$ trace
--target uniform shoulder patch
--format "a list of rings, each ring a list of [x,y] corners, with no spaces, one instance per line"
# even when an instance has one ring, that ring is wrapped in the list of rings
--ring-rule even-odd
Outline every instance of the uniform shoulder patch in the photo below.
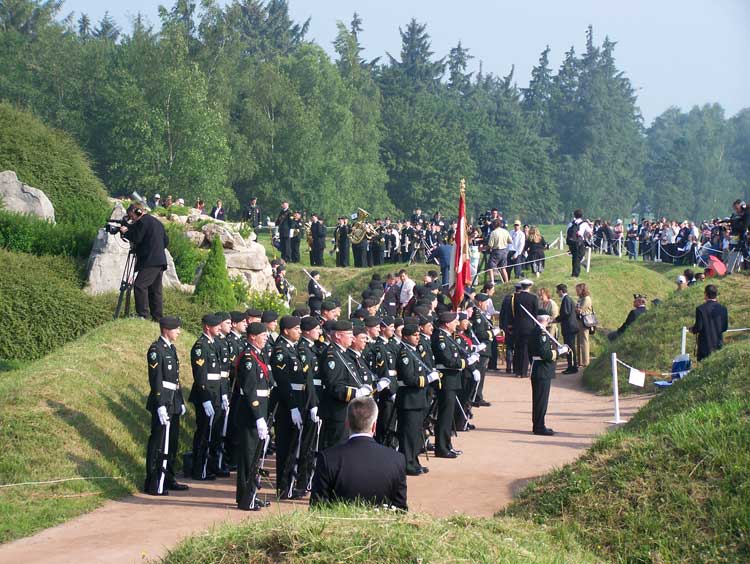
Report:
[[[408,357],[404,356],[403,358],[402,356],[402,362],[404,365],[408,365],[409,364],[409,360]]]
[[[157,359],[158,355],[156,351],[151,351],[149,354],[149,359],[152,360],[152,361]]]
[[[284,357],[283,353],[279,352],[278,354],[277,352],[276,359],[277,361],[281,361],[285,358]]]
[[[329,369],[333,370],[335,368],[336,364],[334,360],[329,360],[327,364],[329,368]]]
[[[245,368],[247,369],[251,369],[253,365],[253,364],[252,360],[249,360],[249,359],[245,361]]]
[[[446,344],[445,342],[441,340],[439,344],[440,349],[443,350],[446,348]]]
[[[544,335],[542,335],[541,340],[541,342],[545,343],[547,341],[547,337]]]
[[[202,355],[202,351],[200,347],[196,347],[194,350],[196,356],[200,357]]]

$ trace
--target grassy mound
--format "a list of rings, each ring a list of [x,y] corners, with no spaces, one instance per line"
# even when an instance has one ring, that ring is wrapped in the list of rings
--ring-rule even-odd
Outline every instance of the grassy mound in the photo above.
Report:
[[[229,564],[236,563],[335,563],[340,562],[363,563],[451,562],[556,563],[584,563],[598,561],[570,539],[530,526],[528,522],[518,520],[457,517],[437,519],[417,514],[398,515],[350,506],[335,506],[324,510],[302,511],[260,520],[249,520],[241,524],[219,526],[208,533],[188,538],[161,561],[170,564],[201,562]]]
[[[680,351],[681,327],[690,327],[694,322],[695,308],[702,303],[704,286],[694,285],[685,291],[672,293],[669,299],[657,307],[652,307],[622,336],[612,343],[607,342],[600,355],[589,365],[583,376],[584,384],[589,388],[602,391],[611,391],[612,387],[610,359],[611,352],[616,352],[621,360],[640,369],[669,372],[672,360]],[[735,275],[713,282],[719,287],[719,300],[729,308],[730,327],[750,327],[750,304],[746,298],[750,293],[750,277],[743,275]],[[652,381],[664,378],[648,376],[646,388],[634,388],[627,383],[628,371],[621,368],[618,373],[621,390],[626,392],[653,391]],[[688,333],[687,351],[695,360],[696,338]],[[734,335],[728,334],[727,340],[748,338],[747,332]]]
[[[750,343],[738,342],[711,356],[682,382],[657,396],[622,429],[604,436],[578,461],[548,475],[526,488],[504,515],[530,518],[539,523],[553,526],[564,524],[587,546],[617,562],[750,562],[750,406],[747,399],[750,394]]]
[[[105,220],[110,210],[105,187],[92,171],[86,157],[73,140],[65,134],[51,129],[29,113],[17,109],[6,103],[0,103],[0,170],[14,170],[20,181],[44,191],[54,205],[57,222],[99,226]]]
[[[0,359],[19,359],[28,360],[42,357],[64,343],[74,339],[111,317],[100,307],[99,302],[85,295],[79,288],[77,264],[68,258],[50,256],[40,257],[0,250],[0,262],[4,266],[0,271],[0,316],[3,320],[3,330],[0,334]]]
[[[149,432],[150,419],[145,408],[148,386],[145,355],[149,345],[159,335],[156,325],[139,319],[107,323],[54,353],[19,370],[3,373],[0,379],[0,395],[3,399],[3,408],[0,412],[0,442],[3,452],[0,462],[0,484],[82,477],[112,477],[116,479],[70,481],[54,484],[0,488],[0,542],[11,540],[54,525],[135,490],[144,478],[146,440]],[[188,358],[194,338],[184,332],[177,345],[182,364],[181,382],[188,391],[192,383]],[[185,431],[181,440],[182,449],[190,442]],[[191,430],[194,423],[188,422],[181,428]]]

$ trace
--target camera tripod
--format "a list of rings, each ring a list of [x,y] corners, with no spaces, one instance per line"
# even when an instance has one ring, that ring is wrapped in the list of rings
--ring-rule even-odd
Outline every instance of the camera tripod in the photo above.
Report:
[[[424,264],[439,264],[438,259],[434,255],[434,249],[429,248],[424,239],[419,239],[414,246],[414,248],[411,252],[407,266],[414,264],[417,254],[421,252],[424,258]]]
[[[128,317],[130,314],[130,305],[133,286],[135,261],[136,259],[134,250],[131,246],[127,257],[120,285],[120,291],[117,304],[114,312],[113,319],[117,319],[120,315],[121,309],[124,301],[124,308],[123,317]]]

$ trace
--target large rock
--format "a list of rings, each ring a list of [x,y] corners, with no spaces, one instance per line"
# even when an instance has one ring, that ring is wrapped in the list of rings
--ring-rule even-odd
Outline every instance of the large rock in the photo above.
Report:
[[[130,247],[129,243],[117,235],[110,235],[105,229],[100,229],[95,240],[87,265],[87,283],[84,291],[92,295],[119,291]],[[189,291],[189,287],[180,283],[176,273],[174,262],[168,250],[167,253],[167,269],[163,275],[163,287],[172,287],[184,291]],[[125,208],[118,203],[110,216],[112,220],[120,220],[125,214]]]
[[[224,249],[231,249],[238,250],[247,248],[247,244],[240,234],[232,230],[225,225],[217,223],[208,223],[202,227],[202,231],[209,243],[213,243],[214,239],[219,238]]]
[[[225,258],[228,271],[230,277],[243,276],[252,290],[259,291],[273,291],[276,289],[271,267],[262,245],[252,241],[246,244],[246,248],[239,250],[229,250],[225,251]]]
[[[196,246],[198,247],[202,246],[206,238],[204,234],[200,231],[186,231],[185,234],[190,241]]]
[[[55,213],[54,208],[51,202],[44,192],[36,188],[26,185],[19,181],[14,171],[5,171],[0,173],[0,198],[6,211],[22,214],[29,214],[37,216],[48,221],[55,222]]]

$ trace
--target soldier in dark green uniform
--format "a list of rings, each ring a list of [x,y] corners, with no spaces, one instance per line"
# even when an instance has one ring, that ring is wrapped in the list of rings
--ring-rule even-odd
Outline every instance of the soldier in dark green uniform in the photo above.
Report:
[[[406,458],[406,471],[408,475],[416,476],[427,472],[427,468],[420,464],[418,457],[423,445],[423,430],[424,414],[427,404],[426,388],[431,383],[440,379],[437,371],[431,369],[424,363],[418,350],[420,340],[419,327],[415,324],[405,324],[402,330],[402,341],[397,362],[398,386],[396,405],[398,421],[398,434],[399,450]]]
[[[317,351],[317,347],[322,330],[317,319],[313,317],[303,317],[300,325],[302,333],[297,345],[298,354],[303,366],[302,369],[305,375],[305,408],[303,412],[303,434],[298,473],[298,488],[307,488],[312,479],[313,463],[316,446],[319,446],[319,431],[321,423],[318,413],[319,399],[323,392],[320,371],[320,363]]]
[[[451,440],[457,391],[462,388],[462,373],[463,369],[478,362],[478,355],[472,353],[468,360],[463,358],[460,349],[453,336],[457,325],[457,314],[453,312],[444,312],[438,315],[439,328],[432,336],[432,349],[437,368],[443,373],[442,383],[438,398],[438,417],[436,429],[435,456],[442,458],[455,458],[461,453],[453,448]]]
[[[220,409],[215,414],[211,436],[210,451],[216,455],[211,461],[211,471],[218,477],[229,477],[230,473],[226,466],[225,455],[225,427],[228,431],[229,414],[230,372],[235,355],[230,342],[227,337],[231,332],[231,315],[227,312],[219,312],[214,314],[221,319],[218,336],[213,341],[220,364]]]
[[[214,343],[215,338],[219,334],[221,321],[219,317],[213,314],[207,314],[202,319],[203,332],[191,349],[191,365],[194,380],[189,399],[194,404],[196,412],[196,428],[193,441],[192,476],[195,480],[212,480],[217,477],[210,470],[209,459],[214,453],[209,454],[209,445],[216,412],[221,410],[221,367]]]
[[[279,497],[287,497],[289,473],[292,469],[286,467],[290,462],[290,447],[297,442],[293,435],[298,435],[303,425],[302,413],[306,404],[305,381],[306,376],[303,370],[303,365],[298,355],[296,345],[301,333],[299,317],[285,316],[280,319],[280,334],[274,346],[272,356],[272,366],[274,378],[277,387],[276,396],[278,405],[274,421],[276,445],[276,469],[277,491]],[[294,492],[298,496],[303,492]]]
[[[352,398],[371,395],[373,389],[367,382],[362,382],[357,372],[356,366],[346,352],[352,343],[353,337],[353,327],[351,323],[346,321],[336,321],[332,326],[332,335],[333,343],[328,347],[322,366],[323,393],[321,398],[320,415],[323,421],[320,450],[336,445],[346,438],[345,423],[347,405]]]
[[[376,382],[377,402],[379,408],[375,439],[382,444],[395,447],[392,440],[395,435],[396,424],[395,401],[398,387],[396,367],[397,353],[394,353],[389,340],[394,334],[393,317],[384,317],[380,322],[380,329],[379,334],[370,347],[370,355],[368,362],[371,369],[377,378]]]
[[[240,510],[257,510],[265,505],[257,500],[258,474],[258,465],[263,452],[264,441],[268,439],[268,410],[270,369],[263,359],[262,350],[268,337],[267,327],[259,322],[252,322],[247,329],[247,347],[238,360],[237,379],[238,401],[234,417],[237,427],[238,440],[237,460],[238,464],[236,501]]]
[[[535,435],[549,436],[554,435],[554,431],[545,425],[545,420],[551,384],[551,379],[555,377],[555,361],[560,354],[566,354],[569,349],[565,344],[557,350],[551,339],[538,325],[532,334],[529,344],[530,353],[533,364],[531,373],[532,393],[532,430]],[[545,329],[551,318],[547,315],[538,315],[537,320]]]
[[[230,349],[229,389],[230,409],[230,415],[228,421],[227,435],[224,442],[225,458],[228,470],[236,470],[236,462],[234,456],[237,444],[236,431],[234,422],[234,418],[231,414],[235,407],[238,395],[235,385],[237,370],[237,362],[239,357],[245,350],[247,346],[246,331],[248,324],[245,312],[235,311],[230,312],[231,322],[231,332],[226,336]]]
[[[490,296],[481,292],[476,297],[477,307],[473,308],[471,320],[473,333],[479,341],[479,343],[476,349],[480,356],[479,363],[477,367],[480,373],[481,378],[473,401],[475,407],[490,406],[490,403],[484,399],[483,392],[487,369],[495,339],[495,335],[500,332],[493,325],[491,319],[486,313],[491,302]]]
[[[161,335],[149,348],[147,357],[150,391],[146,406],[151,414],[151,434],[148,442],[146,458],[146,475],[144,491],[151,495],[167,495],[169,490],[187,490],[189,486],[176,482],[174,468],[175,455],[178,449],[180,418],[186,411],[179,380],[179,361],[174,343],[180,333],[181,322],[177,317],[161,317],[159,322]]]

